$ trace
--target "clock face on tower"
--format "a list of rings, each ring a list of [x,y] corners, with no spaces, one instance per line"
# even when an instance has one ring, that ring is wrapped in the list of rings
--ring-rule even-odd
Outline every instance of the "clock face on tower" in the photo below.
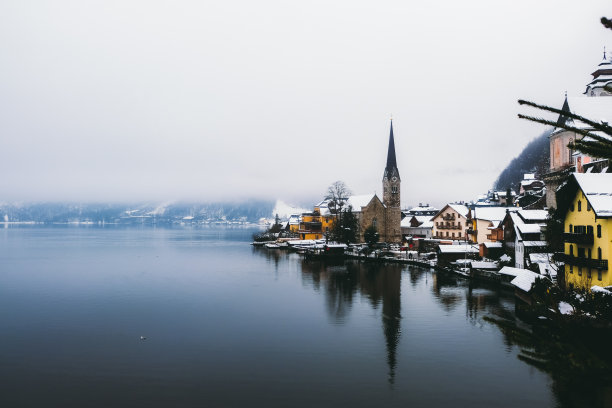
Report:
[[[393,182],[396,182],[397,180],[396,176],[395,178],[394,176],[392,179]]]

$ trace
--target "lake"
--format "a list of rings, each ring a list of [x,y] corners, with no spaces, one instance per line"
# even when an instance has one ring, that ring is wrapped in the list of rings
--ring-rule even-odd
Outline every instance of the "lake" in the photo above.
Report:
[[[289,407],[449,406],[526,407],[568,406],[555,391],[551,376],[518,359],[519,347],[488,317],[503,318],[526,328],[530,327],[516,318],[514,293],[473,284],[435,271],[411,266],[366,264],[351,261],[339,266],[304,261],[298,254],[250,246],[252,227],[177,227],[173,228],[30,226],[0,229],[0,401],[4,407],[60,406],[65,407],[240,407],[244,406]]]

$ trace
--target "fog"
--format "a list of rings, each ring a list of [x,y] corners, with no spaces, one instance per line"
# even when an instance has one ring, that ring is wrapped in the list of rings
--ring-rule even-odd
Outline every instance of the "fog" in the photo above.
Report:
[[[500,172],[544,127],[517,119],[519,97],[561,107],[565,93],[580,96],[601,58],[604,45],[612,45],[612,33],[601,26],[599,18],[610,15],[609,2],[539,1],[490,2],[326,1],[9,1],[0,4],[0,201],[216,200],[255,197],[306,203],[318,200],[334,180],[344,180],[354,193],[380,192],[392,114],[404,205],[428,202],[440,205],[450,200],[470,200],[489,189]]]

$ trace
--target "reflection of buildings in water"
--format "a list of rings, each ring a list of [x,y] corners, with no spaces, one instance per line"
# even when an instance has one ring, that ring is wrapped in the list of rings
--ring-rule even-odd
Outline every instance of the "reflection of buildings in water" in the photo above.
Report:
[[[396,352],[401,332],[400,326],[401,314],[401,275],[403,267],[397,264],[387,265],[353,262],[346,262],[343,267],[331,266],[319,261],[301,261],[303,282],[311,282],[316,291],[322,286],[325,292],[328,315],[334,324],[344,324],[352,308],[353,302],[358,291],[369,299],[372,307],[376,309],[382,303],[382,320],[387,352],[387,361],[389,368],[389,382],[393,385],[395,374],[396,362]]]
[[[432,291],[434,294],[434,298],[439,301],[445,311],[450,312],[455,309],[464,298],[465,287],[458,286],[458,282],[457,278],[449,274],[441,273],[433,273],[432,282]]]
[[[401,333],[400,325],[401,317],[401,275],[403,267],[399,265],[385,265],[348,262],[347,267],[347,273],[341,274],[327,274],[327,294],[328,311],[337,322],[345,318],[347,312],[351,308],[355,293],[359,290],[364,295],[368,297],[373,308],[377,308],[382,302],[382,320],[387,352],[387,361],[389,368],[389,382],[393,385],[397,363],[396,352]]]

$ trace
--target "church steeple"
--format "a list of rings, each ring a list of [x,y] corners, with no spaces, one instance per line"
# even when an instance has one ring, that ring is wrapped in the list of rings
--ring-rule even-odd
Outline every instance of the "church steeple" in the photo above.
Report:
[[[387,159],[383,179],[383,203],[385,207],[385,218],[384,241],[396,243],[401,242],[401,219],[400,198],[401,182],[399,172],[397,165],[392,120],[391,123]]]
[[[393,130],[393,123],[391,118],[389,142],[388,149],[387,161],[384,174],[384,178],[390,179],[394,177],[400,178],[399,173],[397,166],[395,148]]]

